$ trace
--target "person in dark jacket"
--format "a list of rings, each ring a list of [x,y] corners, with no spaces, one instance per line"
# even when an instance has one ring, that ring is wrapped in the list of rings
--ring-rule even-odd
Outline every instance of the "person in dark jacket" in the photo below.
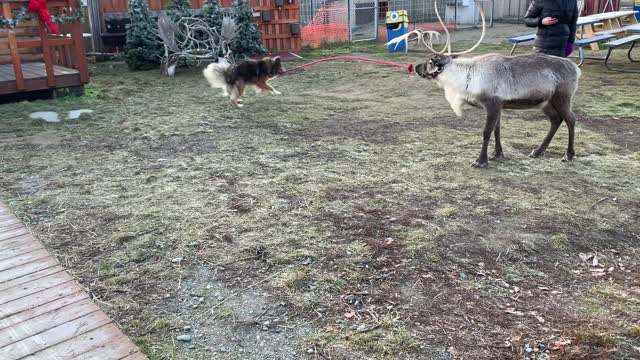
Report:
[[[525,23],[527,27],[538,27],[535,47],[537,52],[562,57],[568,57],[572,52],[575,39],[577,18],[579,17],[578,5],[576,0],[533,0],[525,15]]]

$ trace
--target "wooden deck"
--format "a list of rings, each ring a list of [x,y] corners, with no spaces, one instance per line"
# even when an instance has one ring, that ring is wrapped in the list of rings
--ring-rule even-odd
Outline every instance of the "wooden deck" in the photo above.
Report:
[[[0,203],[0,359],[5,360],[29,359],[56,360],[70,359],[79,360],[139,360],[147,358],[93,302],[84,291],[45,248],[42,243],[34,238],[26,227]]]
[[[24,91],[29,91],[49,89],[50,87],[47,82],[47,74],[44,62],[21,63],[25,87]],[[80,74],[78,70],[68,68],[56,65],[53,66],[56,88],[70,87],[83,85],[80,78]],[[0,95],[14,93],[18,92],[13,64],[0,64]]]

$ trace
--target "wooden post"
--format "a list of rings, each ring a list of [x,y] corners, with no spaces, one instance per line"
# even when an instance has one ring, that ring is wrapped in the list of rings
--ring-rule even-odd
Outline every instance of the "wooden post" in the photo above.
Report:
[[[19,91],[24,90],[25,87],[24,80],[18,47],[15,31],[11,28],[8,32],[8,42],[13,64],[15,77],[16,81],[16,86]],[[11,19],[13,18],[11,6],[9,2],[3,2],[3,16],[7,19]]]
[[[89,18],[90,22],[92,47],[93,52],[103,52],[104,47],[101,34],[102,32],[102,16],[100,8],[99,0],[88,0],[88,6]]]
[[[46,30],[46,24],[41,20],[43,19],[38,19],[39,35],[41,40],[43,57],[45,68],[47,80],[47,85],[50,87],[55,87],[55,76],[52,63],[51,57],[51,53],[49,45],[48,34]]]
[[[76,68],[79,72],[81,81],[83,83],[88,83],[88,67],[87,60],[84,49],[83,36],[82,27],[80,21],[77,22],[70,24],[71,31],[70,31],[74,49],[74,57],[76,61]]]

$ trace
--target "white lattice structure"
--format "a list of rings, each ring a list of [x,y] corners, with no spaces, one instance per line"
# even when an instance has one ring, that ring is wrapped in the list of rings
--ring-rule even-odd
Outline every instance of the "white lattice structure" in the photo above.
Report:
[[[236,34],[236,25],[230,17],[224,17],[220,34],[217,29],[211,28],[203,19],[192,17],[184,17],[174,23],[165,13],[161,13],[158,18],[158,35],[162,40],[164,51],[161,63],[161,70],[164,75],[174,76],[176,67],[182,64],[189,66],[209,62],[219,61],[220,57],[232,62],[232,56],[229,46]]]

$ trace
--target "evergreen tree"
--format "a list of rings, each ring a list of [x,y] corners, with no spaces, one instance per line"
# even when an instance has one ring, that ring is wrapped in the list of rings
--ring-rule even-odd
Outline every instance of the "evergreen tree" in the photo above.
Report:
[[[157,24],[147,6],[145,0],[129,0],[128,7],[130,22],[127,26],[126,39],[126,62],[131,70],[147,70],[159,66],[162,50],[157,33]]]
[[[219,0],[204,0],[203,10],[204,20],[210,27],[214,29],[220,34],[222,25],[223,14],[223,10]]]
[[[173,0],[168,3],[166,7],[167,13],[171,20],[177,23],[181,18],[186,17],[192,17],[191,10],[191,4],[190,0]]]
[[[262,55],[266,53],[265,49],[262,45],[262,38],[261,34],[257,28],[253,14],[253,9],[249,7],[247,0],[235,0],[233,7],[233,16],[237,29],[237,34],[231,46],[231,48],[233,55],[236,59],[246,58],[257,55]]]

